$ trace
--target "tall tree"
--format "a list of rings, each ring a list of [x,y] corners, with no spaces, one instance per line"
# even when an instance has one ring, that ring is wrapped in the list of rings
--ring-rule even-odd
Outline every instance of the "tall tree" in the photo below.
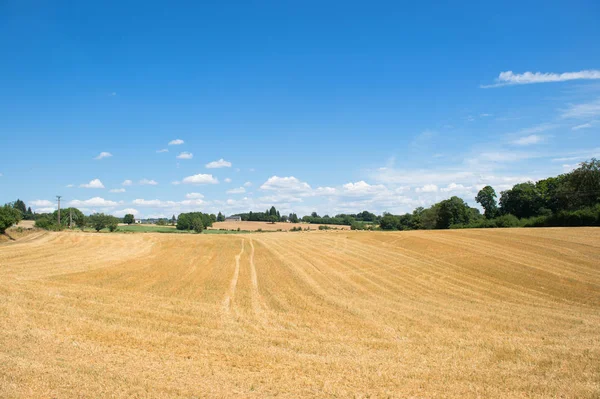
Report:
[[[135,218],[133,214],[126,214],[123,218],[123,223],[125,223],[129,225],[133,224],[135,222]]]
[[[502,192],[500,199],[500,209],[502,214],[511,214],[519,218],[527,218],[539,215],[540,211],[543,207],[543,200],[534,183],[530,182],[517,184],[513,188]]]
[[[220,212],[218,212],[217,218],[217,222],[221,222],[225,221],[225,219],[224,215]]]
[[[13,207],[16,209],[21,212],[22,218],[24,218],[25,217],[27,213],[27,209],[25,204],[22,200],[18,199],[14,202]]]
[[[441,229],[446,229],[455,224],[466,224],[470,221],[471,215],[470,207],[461,198],[454,196],[449,199],[439,202],[439,209],[436,224],[436,228]]]
[[[491,219],[495,217],[497,213],[498,209],[496,199],[497,196],[495,191],[492,187],[488,185],[481,189],[478,193],[475,199],[484,209],[484,215],[487,219]]]

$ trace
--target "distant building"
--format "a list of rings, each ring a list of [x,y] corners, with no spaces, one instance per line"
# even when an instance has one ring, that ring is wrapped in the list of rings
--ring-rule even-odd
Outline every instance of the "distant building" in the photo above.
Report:
[[[241,216],[230,216],[225,218],[225,221],[235,222],[239,222],[242,221]]]

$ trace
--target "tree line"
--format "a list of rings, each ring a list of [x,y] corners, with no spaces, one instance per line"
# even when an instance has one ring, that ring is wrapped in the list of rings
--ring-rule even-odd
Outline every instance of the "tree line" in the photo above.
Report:
[[[437,203],[427,208],[419,207],[412,212],[400,215],[385,213],[381,216],[365,211],[356,214],[318,215],[316,211],[299,219],[296,213],[283,215],[273,206],[264,212],[237,213],[243,221],[255,221],[347,225],[353,229],[378,228],[384,230],[406,230],[464,228],[563,226],[600,226],[600,162],[593,157],[571,172],[533,182],[518,183],[498,195],[492,186],[484,186],[473,199],[485,210],[483,214],[476,208],[470,207],[462,198],[455,196]],[[72,221],[74,227],[83,228],[90,227],[98,231],[106,228],[114,232],[120,222],[131,224],[135,222],[134,215],[128,214],[122,219],[101,213],[86,216],[76,208],[61,209],[61,220],[59,225],[57,210],[49,214],[36,214],[22,200],[18,200],[0,207],[0,234],[7,228],[23,219],[36,220],[36,227],[54,230],[59,230],[69,226]],[[225,217],[220,211],[217,215],[199,212],[180,213],[179,218],[161,219],[162,224],[176,224],[176,229],[200,232],[218,221],[224,221]]]
[[[380,221],[380,228],[386,230],[436,229],[461,228],[526,227],[561,226],[600,226],[600,161],[592,157],[590,161],[582,162],[578,168],[570,172],[541,180],[535,183],[527,182],[516,184],[510,189],[501,192],[499,198],[493,187],[487,186],[481,189],[474,200],[484,209],[483,215],[475,208],[469,207],[465,201],[455,196],[437,203],[426,209],[418,208],[409,214],[400,215],[384,214]]]

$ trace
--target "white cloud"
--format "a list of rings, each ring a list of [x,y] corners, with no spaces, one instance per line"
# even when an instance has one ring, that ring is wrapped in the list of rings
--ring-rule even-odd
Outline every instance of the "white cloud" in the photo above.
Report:
[[[74,184],[69,184],[65,187],[69,188],[73,188],[74,186]]]
[[[178,159],[191,159],[193,158],[193,154],[189,152],[181,152],[180,154],[175,157]]]
[[[113,193],[121,193],[126,191],[126,189],[122,188],[114,188],[116,189],[111,189],[110,192]]]
[[[363,181],[359,181],[355,183],[347,183],[342,186],[344,195],[353,196],[360,196],[371,195],[382,192],[388,189],[383,185],[371,185]]]
[[[200,193],[187,193],[186,196],[187,199],[198,199],[205,198],[203,197],[205,196]]]
[[[29,204],[35,207],[50,207],[54,206],[54,203],[48,200],[32,200],[34,201],[30,201]]]
[[[126,215],[127,214],[131,214],[135,216],[136,216],[140,213],[139,212],[137,209],[131,208],[124,208],[126,209],[118,210],[117,210],[111,213],[115,216],[122,217]]]
[[[252,183],[249,181],[248,181],[244,183],[244,187],[248,187],[252,186]]]
[[[105,188],[102,182],[98,179],[93,179],[88,183],[80,184],[80,187],[84,188],[88,188],[101,189]]]
[[[128,180],[124,180],[121,184],[123,186],[129,186],[133,185],[133,184],[132,180],[126,179]]]
[[[512,85],[517,85],[539,83],[558,82],[585,79],[600,79],[600,70],[584,70],[576,72],[556,73],[526,72],[522,74],[516,74],[510,71],[501,72],[496,80],[496,83],[488,85],[482,85],[481,88],[491,88]]]
[[[441,188],[440,190],[441,192],[450,193],[455,193],[468,194],[473,192],[474,188],[475,187],[467,186],[462,185],[464,184],[459,184],[452,182],[454,183],[451,183],[446,187]]]
[[[561,117],[564,118],[570,118],[581,119],[592,118],[600,115],[600,98],[596,99],[596,100],[586,103],[571,105],[566,109],[562,110]]]
[[[181,201],[165,201],[156,199],[152,200],[136,199],[132,201],[132,205],[155,208],[169,208],[171,212],[175,212],[179,210],[186,209],[191,209],[205,203],[202,199],[189,199]]]
[[[149,179],[143,178],[145,179],[141,179],[138,183],[140,185],[158,185],[158,182],[154,181],[156,180]]]
[[[198,174],[186,177],[182,180],[182,183],[187,184],[216,184],[218,183],[218,179],[214,177],[210,174]]]
[[[179,185],[182,183],[179,181],[172,181],[171,184],[174,185]]]
[[[176,139],[171,141],[167,144],[170,145],[179,145],[184,144],[184,141],[180,139]]]
[[[537,135],[528,135],[530,136],[525,136],[513,141],[512,144],[523,146],[535,144],[540,142],[544,140],[543,136]]]
[[[226,178],[225,177],[224,182],[229,183],[231,183],[232,179],[230,178]]]
[[[294,176],[284,177],[272,176],[264,183],[260,187],[260,189],[292,193],[310,193],[311,189],[310,185],[306,182],[302,182]]]
[[[241,194],[246,192],[245,188],[244,187],[240,187],[238,188],[227,190],[227,194]]]
[[[318,187],[314,192],[315,195],[320,196],[330,196],[335,195],[339,192],[335,189],[337,188],[329,187]]]
[[[100,160],[106,158],[112,157],[112,154],[108,152],[101,152],[98,156],[93,159]]]
[[[57,209],[54,207],[44,207],[40,208],[35,208],[34,211],[36,213],[51,213],[55,211]]]
[[[208,168],[218,168],[231,167],[232,165],[232,163],[224,160],[223,158],[220,159],[216,161],[213,161],[205,165],[207,169]]]
[[[438,190],[438,186],[434,184],[427,184],[422,187],[419,187],[414,190],[418,193],[426,193],[437,192]]]
[[[94,197],[87,200],[73,200],[69,202],[69,206],[78,207],[113,207],[118,205],[119,203],[114,201],[106,200],[100,197]]]
[[[574,131],[578,130],[592,127],[592,124],[590,123],[583,123],[585,124],[578,125],[571,128],[571,130],[575,130]]]
[[[167,149],[159,149],[161,150],[157,150],[156,153],[165,153],[170,151]]]

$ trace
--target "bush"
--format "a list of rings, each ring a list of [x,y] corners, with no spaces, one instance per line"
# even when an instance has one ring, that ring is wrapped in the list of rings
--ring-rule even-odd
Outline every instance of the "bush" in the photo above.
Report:
[[[319,225],[318,229],[321,230],[330,230],[331,228],[329,226],[325,225]]]
[[[118,226],[118,224],[113,222],[111,222],[108,224],[108,228],[110,232],[115,232],[117,230]]]
[[[197,233],[202,233],[202,232],[204,229],[204,225],[202,219],[199,217],[194,217],[191,222],[192,229]]]
[[[62,230],[62,226],[59,226],[55,220],[49,216],[42,216],[35,221],[35,227],[47,230],[58,231]]]
[[[8,204],[0,207],[0,234],[5,232],[6,229],[17,223],[21,220],[22,215],[20,211],[12,206]]]

